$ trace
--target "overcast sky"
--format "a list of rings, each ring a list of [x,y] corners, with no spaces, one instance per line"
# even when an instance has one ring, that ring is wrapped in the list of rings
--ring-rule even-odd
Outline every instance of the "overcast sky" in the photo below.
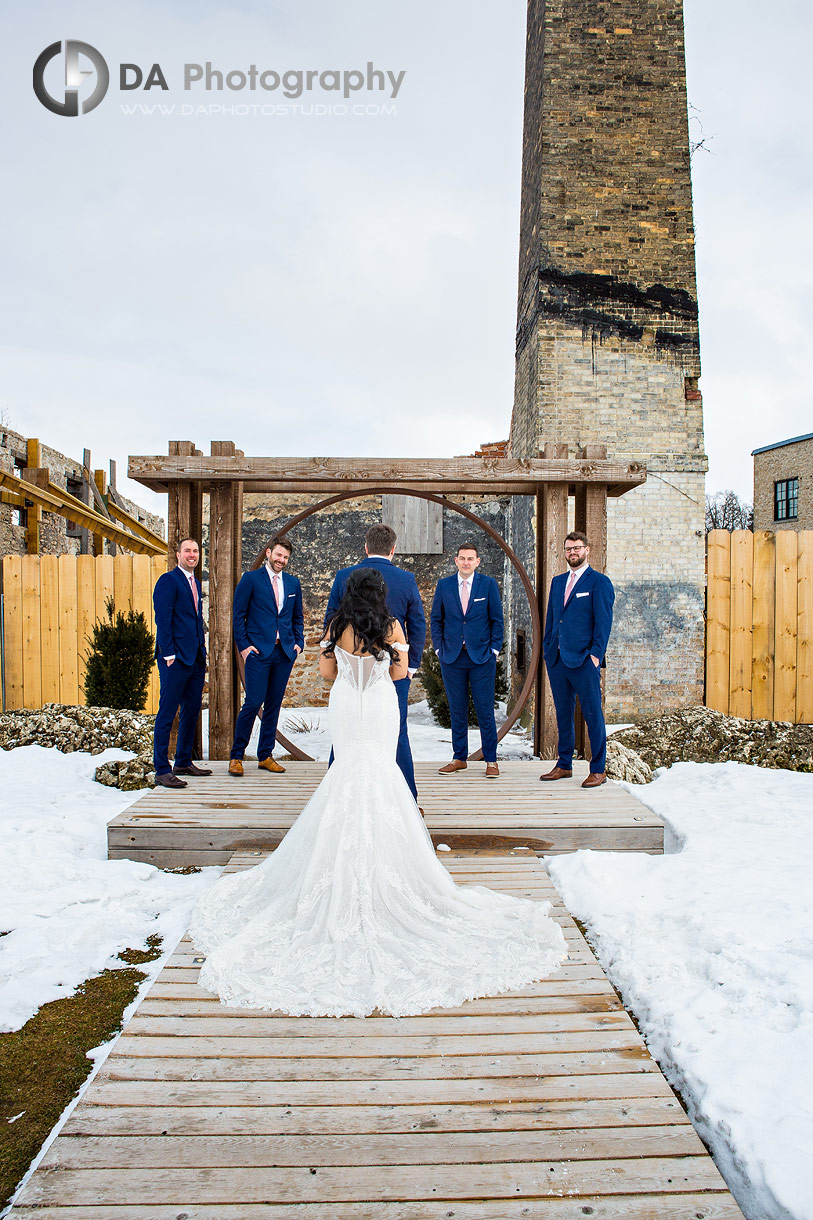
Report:
[[[2,47],[4,205],[1,409],[9,425],[75,456],[90,446],[96,465],[116,457],[122,476],[128,453],[165,453],[168,439],[232,439],[249,454],[452,455],[508,435],[513,386],[525,13],[522,0],[346,0],[247,1],[243,3],[47,0],[7,12]],[[709,490],[731,486],[750,496],[751,448],[813,430],[807,370],[811,308],[811,154],[808,53],[813,24],[807,0],[776,0],[769,13],[753,0],[686,0],[689,95],[708,147],[693,159]],[[406,74],[394,99],[393,86],[348,97],[317,88],[295,100],[274,92],[184,90],[183,64],[208,62],[218,70],[366,69]],[[34,98],[31,65],[46,45],[65,37],[97,47],[111,67],[110,92],[97,109],[74,120],[52,115]],[[118,64],[160,65],[169,88],[119,92]],[[183,114],[209,104],[275,106],[273,115]],[[131,485],[127,492],[163,511],[164,500]],[[122,106],[175,107],[169,114],[123,113]],[[291,113],[317,104],[334,109],[330,114]],[[61,56],[45,77],[58,90]]]

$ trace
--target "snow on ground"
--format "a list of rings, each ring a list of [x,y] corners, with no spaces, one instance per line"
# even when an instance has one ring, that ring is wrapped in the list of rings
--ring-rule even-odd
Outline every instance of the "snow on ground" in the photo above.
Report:
[[[148,864],[107,859],[106,823],[143,794],[139,792],[124,793],[98,784],[93,778],[95,767],[106,761],[133,756],[118,749],[94,756],[84,753],[62,754],[57,749],[29,746],[0,752],[0,856],[2,876],[0,894],[0,952],[0,1031],[18,1030],[44,1003],[72,994],[79,984],[109,966],[123,965],[114,959],[123,948],[144,948],[148,935],[162,936],[166,953],[172,950],[184,932],[196,897],[220,871],[212,869],[189,876],[167,874]]]
[[[605,969],[638,1020],[652,1052],[682,1096],[749,1220],[813,1220],[813,921],[811,911],[813,864],[813,775],[731,764],[679,764],[658,773],[653,784],[628,788],[666,821],[668,854],[663,857],[583,851],[549,860],[550,871],[569,909],[584,923]]]
[[[315,759],[327,760],[330,752],[330,737],[328,729],[328,709],[324,707],[307,707],[296,709],[283,709],[279,726],[282,733]],[[414,761],[449,761],[452,757],[451,730],[438,726],[426,700],[410,706],[408,714],[408,730]],[[516,727],[498,745],[498,759],[530,759],[532,755],[532,738]],[[469,733],[469,752],[480,749],[479,730],[473,728]],[[505,719],[505,705],[500,703],[496,717],[498,728]],[[256,754],[258,730],[255,725],[255,732],[248,750]]]

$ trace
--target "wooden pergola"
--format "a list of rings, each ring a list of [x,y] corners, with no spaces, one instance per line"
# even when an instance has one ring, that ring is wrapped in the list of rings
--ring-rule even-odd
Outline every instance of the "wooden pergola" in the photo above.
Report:
[[[607,497],[617,497],[646,481],[644,463],[608,460],[604,446],[585,446],[571,459],[566,444],[547,444],[538,458],[469,457],[416,459],[247,456],[231,442],[212,441],[210,455],[205,455],[190,441],[172,441],[167,456],[130,456],[128,476],[153,490],[168,493],[167,559],[173,564],[178,541],[186,537],[201,538],[204,494],[209,494],[209,755],[214,759],[228,758],[238,706],[238,678],[232,643],[232,598],[242,570],[243,493],[302,494],[319,496],[320,502],[288,522],[288,529],[326,504],[364,495],[399,494],[426,497],[476,520],[454,497],[522,495],[535,497],[537,529],[536,569],[533,581],[506,542],[484,522],[478,522],[495,538],[519,574],[529,598],[534,635],[526,681],[508,723],[516,719],[532,689],[536,691],[534,751],[550,758],[556,749],[555,715],[543,674],[540,625],[544,620],[550,578],[564,569],[562,542],[568,527],[568,496],[575,497],[575,527],[585,531],[591,539],[591,561],[600,571],[606,563]]]

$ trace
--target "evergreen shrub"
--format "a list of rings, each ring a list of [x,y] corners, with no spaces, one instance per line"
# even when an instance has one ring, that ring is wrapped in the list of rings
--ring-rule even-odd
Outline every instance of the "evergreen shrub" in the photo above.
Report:
[[[90,638],[90,647],[86,657],[86,674],[83,687],[88,706],[142,710],[146,702],[154,654],[155,640],[141,611],[134,613],[131,608],[126,615],[119,611],[114,614],[114,603],[112,597],[106,600],[107,621],[100,619],[94,624]]]

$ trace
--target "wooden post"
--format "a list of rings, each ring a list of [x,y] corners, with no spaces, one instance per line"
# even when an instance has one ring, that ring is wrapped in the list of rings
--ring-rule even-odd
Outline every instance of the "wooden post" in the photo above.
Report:
[[[40,530],[42,519],[42,507],[36,504],[26,509],[26,550],[29,555],[38,555],[40,548]],[[26,463],[29,471],[41,468],[41,448],[39,440],[34,438],[29,438],[26,443],[27,449]],[[23,470],[23,478],[28,480],[28,472]]]
[[[537,593],[540,616],[544,628],[551,578],[564,569],[562,544],[567,528],[567,510],[568,488],[566,483],[551,483],[544,486],[541,493],[537,495]],[[535,696],[534,752],[544,759],[556,759],[557,732],[555,711],[549,685],[545,675],[543,658],[541,654]],[[567,458],[568,445],[547,443],[540,455],[545,458]]]
[[[195,498],[193,489],[200,486],[187,481],[170,481],[168,485],[167,530],[167,558],[169,567],[175,566],[178,546],[184,538],[195,538],[201,544],[199,519],[194,521],[193,502]],[[169,441],[168,451],[170,456],[192,456],[196,450],[192,441]],[[192,527],[197,525],[197,533]]]
[[[209,556],[209,759],[225,759],[229,757],[233,736],[236,708],[236,680],[232,646],[232,607],[234,588],[235,481],[212,483],[210,491]],[[235,454],[234,442],[213,442],[211,446],[211,456],[226,456]]]

